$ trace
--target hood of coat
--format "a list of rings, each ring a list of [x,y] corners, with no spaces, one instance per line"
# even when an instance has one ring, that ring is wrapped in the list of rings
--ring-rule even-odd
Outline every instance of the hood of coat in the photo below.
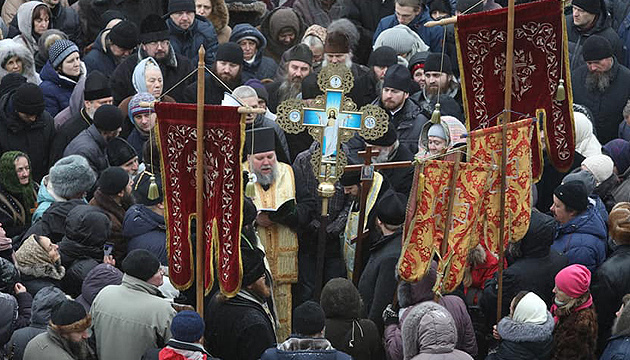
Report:
[[[510,254],[517,258],[538,258],[546,256],[549,254],[551,244],[552,244],[556,234],[556,223],[554,218],[541,212],[534,208],[531,213],[530,225],[524,237],[517,243],[520,250],[520,254]]]
[[[92,304],[95,297],[105,286],[112,285],[120,285],[122,282],[123,272],[111,265],[102,263],[90,270],[83,282],[82,287],[81,294],[84,300],[90,305]]]
[[[152,231],[164,231],[166,230],[164,217],[157,214],[147,207],[141,204],[135,204],[128,209],[123,220],[123,236],[127,238],[131,238],[145,234]]]
[[[401,308],[405,308],[419,303],[432,300],[434,296],[433,288],[437,278],[437,261],[432,261],[431,265],[427,272],[418,282],[412,283],[401,281],[398,290],[398,300]]]
[[[54,306],[66,300],[66,296],[63,291],[56,287],[52,286],[42,288],[38,291],[33,299],[31,319],[31,324],[46,325],[50,319],[52,310]]]
[[[65,221],[66,237],[71,240],[84,245],[92,247],[98,247],[100,250],[105,242],[109,237],[111,233],[111,221],[105,212],[97,207],[89,205],[79,205],[69,211]]]
[[[299,14],[290,8],[282,7],[278,7],[267,14],[260,25],[261,32],[267,38],[269,51],[280,56],[286,50],[299,43],[302,38],[306,28]],[[278,36],[281,30],[286,27],[291,27],[297,30],[296,36],[292,44],[288,45],[284,45],[278,41]],[[273,16],[280,10],[284,11],[288,9],[291,10],[295,16]]]
[[[455,326],[454,320],[448,311],[443,306],[431,301],[426,301],[412,308],[403,323],[402,328],[403,349],[404,359],[408,360],[420,353],[437,354],[443,354],[452,352],[455,348],[457,340],[457,330]]]
[[[83,61],[81,61],[81,73],[80,77],[78,81],[73,80],[70,78],[57,72],[51,65],[50,61],[47,61],[41,71],[40,76],[42,81],[49,81],[59,86],[64,88],[73,89],[81,79],[86,77],[87,70]]]
[[[267,45],[267,41],[261,32],[250,24],[245,23],[236,25],[232,30],[229,40],[231,42],[238,43],[239,40],[245,37],[254,37],[258,39],[259,47],[258,45],[257,51],[254,62],[260,63],[262,59],[264,51]]]
[[[0,65],[2,64],[10,58],[16,56],[22,61],[22,75],[26,77],[28,82],[38,85],[41,81],[38,74],[36,73],[33,54],[23,45],[10,39],[0,40]],[[4,67],[0,66],[0,78],[4,77],[8,72]]]
[[[547,319],[543,324],[539,324],[520,322],[514,321],[511,317],[506,317],[501,320],[497,326],[497,330],[502,339],[515,342],[541,342],[549,340],[552,336],[555,324],[553,317],[550,312],[547,311]]]
[[[26,39],[35,49],[37,44],[32,34],[32,26],[34,9],[40,5],[46,5],[42,2],[38,1],[28,1],[23,4],[18,8],[16,16],[18,17],[18,27],[21,33],[22,37]]]
[[[40,220],[44,228],[48,231],[47,236],[55,234],[63,236],[65,233],[65,221],[68,214],[74,207],[87,204],[84,199],[73,199],[72,200],[52,203],[50,207],[43,213]],[[57,241],[61,241],[60,237]]]

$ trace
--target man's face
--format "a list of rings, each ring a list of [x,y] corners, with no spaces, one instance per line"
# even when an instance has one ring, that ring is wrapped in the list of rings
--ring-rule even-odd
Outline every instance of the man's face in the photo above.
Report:
[[[306,63],[297,60],[293,60],[288,62],[287,67],[287,74],[288,72],[290,82],[297,82],[301,83],[304,78],[310,74],[311,67]]]
[[[574,5],[572,6],[573,12],[573,21],[575,26],[580,27],[587,27],[592,24],[595,19],[597,15],[589,13],[578,7]]]
[[[394,146],[394,144],[393,144],[389,146],[373,146],[375,151],[376,150],[379,152],[377,156],[372,157],[372,162],[375,163],[384,163],[388,161],[390,155],[393,150]]]
[[[392,111],[397,109],[402,106],[405,101],[408,98],[409,94],[400,90],[388,87],[384,87],[382,91],[382,102],[385,109]]]
[[[243,52],[243,54],[244,60],[249,61],[256,55],[257,49],[257,43],[254,41],[250,39],[244,39],[238,42]]]
[[[16,174],[21,185],[28,185],[30,181],[30,166],[27,158],[22,156],[17,158],[14,162]]]
[[[401,6],[396,3],[395,6],[395,14],[397,19],[400,24],[407,25],[411,22],[420,14],[421,10],[420,8],[416,9],[410,6]]]
[[[149,133],[151,129],[155,126],[157,115],[155,112],[148,112],[134,115],[134,121],[136,125],[142,132]]]
[[[244,104],[245,105],[255,109],[259,107],[259,104],[258,97],[250,97],[248,98],[244,98],[240,99]],[[252,124],[258,115],[254,113],[248,113],[245,120],[247,125],[248,124]]]
[[[135,156],[124,164],[120,166],[123,169],[131,176],[135,176],[137,174],[139,166],[138,156]]]
[[[282,44],[286,46],[287,46],[291,45],[294,41],[296,37],[296,35],[293,29],[287,28],[289,29],[282,30],[278,35],[278,41]]]
[[[28,124],[32,124],[33,123],[38,119],[39,115],[28,114],[20,112],[17,112],[19,119]]]
[[[88,101],[84,101],[84,107],[88,116],[93,119],[94,114],[97,109],[103,105],[112,105],[113,103],[113,97],[110,96],[105,98]]]
[[[564,224],[571,220],[576,215],[574,211],[567,210],[566,205],[561,201],[553,194],[553,203],[550,209],[553,214],[555,219],[562,224]]]
[[[133,49],[126,49],[118,46],[118,45],[111,43],[109,49],[111,54],[120,62],[127,58],[133,51]]]
[[[446,148],[447,142],[446,140],[439,137],[433,136],[429,136],[428,139],[428,148],[431,155],[435,155],[438,154]]]
[[[247,287],[248,289],[264,299],[268,299],[271,295],[271,289],[267,283],[266,279],[266,275],[263,274],[257,281]]]
[[[348,53],[326,53],[325,56],[326,61],[333,64],[342,63],[346,62],[346,59],[348,55]]]
[[[275,151],[269,151],[251,155],[250,158],[252,170],[257,174],[267,175],[272,174],[277,162]]]
[[[142,45],[143,50],[147,53],[147,55],[152,57],[158,61],[164,60],[169,54],[170,42],[169,40],[161,40],[159,41],[155,41],[147,43]]]
[[[420,85],[421,88],[424,89],[426,85],[426,77],[424,71],[424,69],[420,68],[413,72],[413,80]]]
[[[387,66],[373,66],[372,68],[377,80],[383,80],[385,75],[388,68]]]
[[[195,19],[195,12],[189,11],[179,11],[171,14],[170,17],[174,24],[183,30],[187,30],[193,23]]]
[[[597,72],[595,73],[603,73],[609,71],[612,67],[613,63],[613,59],[614,58],[610,57],[609,58],[605,58],[600,60],[586,61],[588,69],[591,73]]]
[[[360,194],[360,189],[359,185],[352,185],[348,186],[344,186],[344,194],[345,194],[349,195],[351,199],[358,199]]]
[[[154,275],[146,281],[146,282],[158,287],[162,286],[164,282],[163,277],[165,273],[161,266]]]
[[[217,60],[216,65],[217,75],[225,82],[235,82],[240,69],[240,65],[227,61]]]
[[[439,93],[443,93],[448,89],[449,79],[448,75],[446,73],[438,72],[430,72],[432,71],[424,73],[426,80],[426,86],[425,88],[428,93],[433,95],[437,94],[439,89]]]
[[[88,339],[89,337],[89,333],[87,328],[86,330],[79,332],[73,332],[61,335],[67,340],[68,340],[73,343],[79,343]]]

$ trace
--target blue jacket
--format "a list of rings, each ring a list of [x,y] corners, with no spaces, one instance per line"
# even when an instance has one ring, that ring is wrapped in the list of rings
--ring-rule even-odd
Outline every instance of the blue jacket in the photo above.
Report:
[[[44,176],[46,177],[42,180],[38,191],[37,198],[37,203],[38,205],[34,212],[32,216],[32,222],[34,223],[41,218],[42,214],[56,201],[48,191],[46,185],[48,181],[48,176]]]
[[[46,111],[53,117],[58,113],[69,105],[69,100],[76,84],[77,83],[64,76],[60,76],[53,68],[50,62],[48,60],[42,69],[40,76],[42,83],[39,85],[42,90],[44,97]]]
[[[442,48],[442,39],[444,34],[442,26],[428,27],[424,27],[424,23],[434,20],[430,17],[428,8],[424,7],[420,15],[416,17],[413,21],[408,24],[409,27],[416,32],[429,47],[431,52],[441,52]],[[382,31],[393,27],[399,24],[395,14],[382,18],[378,25],[378,26],[374,33],[373,42],[374,43]]]
[[[203,44],[205,49],[205,65],[209,67],[214,63],[218,46],[217,35],[213,25],[204,18],[196,14],[192,25],[188,29],[184,30],[175,25],[170,17],[166,20],[170,33],[170,41],[171,45],[177,54],[187,57],[193,64],[197,64],[199,47]]]
[[[614,336],[609,339],[606,347],[604,351],[599,360],[619,360],[626,359],[630,358],[630,336],[626,335],[620,335],[618,336]]]
[[[164,217],[155,213],[145,206],[140,204],[137,204],[130,207],[125,214],[123,222],[123,236],[129,239],[127,250],[129,252],[135,249],[144,249],[149,251],[155,255],[160,261],[162,265],[167,265],[166,238],[166,229]]]
[[[334,349],[328,340],[320,338],[304,338],[291,336],[283,343],[275,347],[270,348],[265,351],[260,358],[260,360],[306,360],[310,359],[325,360],[349,360],[353,359],[346,353]]]
[[[88,73],[89,73],[97,69],[108,77],[113,73],[117,66],[115,57],[108,50],[104,45],[102,40],[103,30],[98,35],[91,49],[83,59],[85,63]]]
[[[229,41],[236,43],[241,39],[247,36],[257,37],[259,44],[254,60],[251,64],[244,62],[242,76],[243,82],[253,78],[261,80],[268,78],[273,79],[276,73],[277,67],[276,62],[272,59],[263,55],[265,49],[267,45],[266,39],[261,32],[251,25],[247,23],[240,24],[237,24],[232,31]]]
[[[560,225],[555,239],[550,249],[566,255],[570,264],[581,264],[585,266],[592,272],[605,261],[606,257],[607,228],[605,223],[596,207],[589,203],[588,209],[565,224]]]

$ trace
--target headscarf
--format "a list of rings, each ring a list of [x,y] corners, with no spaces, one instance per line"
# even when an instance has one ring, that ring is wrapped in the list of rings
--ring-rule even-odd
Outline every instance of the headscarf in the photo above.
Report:
[[[148,65],[152,65],[156,67],[161,71],[159,66],[155,59],[151,57],[147,57],[139,62],[134,69],[132,77],[132,82],[135,89],[137,93],[143,93],[141,92],[147,93],[149,92],[146,85],[146,78],[145,73]]]
[[[29,275],[35,277],[47,277],[58,280],[62,279],[65,274],[65,268],[61,266],[60,261],[53,262],[47,250],[42,247],[35,238],[35,235],[30,235],[15,253],[16,267],[22,275]]]
[[[26,214],[30,219],[30,209],[34,207],[35,203],[35,194],[33,186],[32,173],[29,178],[29,183],[25,185],[20,184],[15,167],[15,162],[18,157],[26,157],[30,168],[31,164],[30,159],[25,153],[18,151],[9,151],[2,154],[0,158],[0,184],[4,190],[17,197],[25,209]]]
[[[594,155],[601,155],[601,145],[593,132],[593,123],[582,113],[576,112],[574,113],[575,133],[575,143],[576,141],[575,151],[587,158]]]
[[[513,320],[518,322],[538,324],[544,324],[547,320],[547,310],[545,302],[537,295],[533,292],[529,292],[520,300],[514,310]]]

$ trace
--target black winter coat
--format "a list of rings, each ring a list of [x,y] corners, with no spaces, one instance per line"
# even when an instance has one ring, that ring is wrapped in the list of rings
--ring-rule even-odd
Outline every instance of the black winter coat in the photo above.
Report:
[[[70,210],[77,206],[86,204],[85,200],[81,199],[74,199],[67,201],[53,203],[42,215],[41,219],[31,226],[22,237],[22,238],[18,245],[19,245],[31,235],[35,234],[48,237],[54,243],[59,243],[65,235],[65,220]]]
[[[85,111],[85,108],[81,108],[79,112],[75,114],[58,128],[50,150],[50,162],[51,166],[55,164],[55,162],[62,158],[65,149],[70,142],[80,133],[92,124],[92,120]]]
[[[109,49],[103,46],[102,35],[105,30],[102,30],[98,35],[94,41],[91,49],[84,58],[83,60],[87,68],[88,74],[95,70],[99,71],[109,78],[116,68],[117,66],[116,59]],[[130,56],[135,56],[135,54],[131,54]]]
[[[395,127],[401,147],[404,146],[413,154],[418,153],[418,143],[422,127],[429,120],[422,113],[421,109],[411,100],[407,99],[403,107],[393,116],[390,113],[390,121]]]
[[[44,111],[37,118],[35,122],[28,124],[20,119],[13,108],[12,92],[0,98],[0,153],[13,150],[19,150],[29,155],[33,180],[35,183],[40,183],[44,175],[47,174],[51,164],[49,162],[49,153],[55,134],[54,121],[48,112]]]
[[[368,59],[372,49],[372,42],[375,31],[381,19],[394,13],[394,0],[349,0],[344,7],[344,11],[341,17],[346,18],[354,23],[359,31],[360,35],[359,44],[354,54],[356,61],[362,64],[367,64]]]
[[[86,158],[94,171],[99,174],[106,169],[109,165],[106,155],[106,151],[107,143],[97,128],[92,124],[76,136],[66,147],[62,156],[76,155],[80,155]]]

